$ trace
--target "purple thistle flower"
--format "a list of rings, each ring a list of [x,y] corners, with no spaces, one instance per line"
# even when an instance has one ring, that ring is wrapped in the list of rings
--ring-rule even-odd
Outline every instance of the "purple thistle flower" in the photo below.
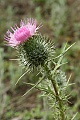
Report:
[[[29,18],[31,19],[27,19],[27,23],[26,23],[21,20],[20,25],[20,27],[17,26],[17,25],[13,28],[12,26],[11,28],[13,32],[13,33],[8,30],[4,38],[7,42],[7,46],[8,45],[12,47],[18,46],[19,45],[23,42],[27,40],[29,39],[27,38],[29,38],[34,35],[35,35],[35,34],[40,27],[39,25],[37,28],[36,24],[37,24],[36,20]]]

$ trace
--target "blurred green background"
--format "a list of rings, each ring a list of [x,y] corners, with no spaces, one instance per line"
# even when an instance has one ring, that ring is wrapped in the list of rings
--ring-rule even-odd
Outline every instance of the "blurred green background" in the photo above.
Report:
[[[4,39],[4,35],[8,29],[12,26],[17,23],[19,25],[21,19],[32,18],[38,19],[37,20],[39,25],[42,22],[43,26],[39,31],[46,36],[53,40],[56,46],[57,55],[58,54],[59,54],[63,46],[67,41],[69,45],[70,45],[75,42],[77,43],[69,50],[63,60],[69,62],[63,68],[63,69],[66,73],[67,77],[67,79],[71,73],[73,75],[72,76],[70,80],[71,83],[76,83],[68,89],[68,93],[72,92],[69,99],[68,105],[70,109],[69,111],[69,115],[73,115],[77,112],[79,113],[75,119],[76,120],[80,120],[80,0],[0,0],[0,120],[41,120],[44,115],[43,108],[43,103],[41,98],[39,97],[40,91],[34,90],[30,93],[24,97],[20,97],[31,87],[24,84],[23,81],[30,82],[36,82],[38,78],[35,76],[36,72],[29,74],[28,74],[22,78],[20,82],[19,82],[16,87],[15,84],[18,79],[24,72],[19,66],[17,62],[15,61],[9,60],[16,58],[16,54],[15,50],[9,47],[5,46]],[[49,116],[48,120],[52,120],[50,113],[49,112]]]

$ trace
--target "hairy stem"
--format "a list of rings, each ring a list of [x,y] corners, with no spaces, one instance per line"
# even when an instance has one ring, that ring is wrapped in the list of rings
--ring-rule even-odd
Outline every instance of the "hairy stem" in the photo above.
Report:
[[[57,100],[59,104],[59,108],[61,119],[61,120],[65,120],[65,117],[63,105],[63,101],[60,97],[60,95],[59,95],[56,81],[52,78],[55,78],[53,77],[54,75],[52,77],[52,75],[48,67],[47,68],[47,64],[44,68],[45,68],[46,74],[49,80],[51,80],[53,86],[56,96],[56,100]],[[55,68],[54,74],[56,72],[57,65]]]
[[[61,120],[65,120],[65,118],[63,106],[63,102],[60,98],[59,94],[58,93],[57,87],[55,81],[53,83],[53,80],[51,80],[53,86],[56,96],[56,100],[57,100],[59,104],[59,108],[60,112]]]

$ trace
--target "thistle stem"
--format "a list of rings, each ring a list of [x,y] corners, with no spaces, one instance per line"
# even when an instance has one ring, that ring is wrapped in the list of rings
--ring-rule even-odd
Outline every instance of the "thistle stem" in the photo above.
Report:
[[[59,108],[60,112],[61,120],[65,120],[65,118],[63,106],[63,102],[60,98],[59,94],[58,93],[57,87],[55,81],[54,83],[52,79],[51,81],[56,95],[56,100],[57,100],[59,104]]]
[[[60,95],[59,95],[56,81],[53,79],[53,76],[50,71],[48,67],[47,66],[46,64],[44,68],[46,72],[46,74],[48,79],[51,80],[53,86],[56,96],[56,102],[57,100],[59,104],[59,108],[61,120],[65,120],[65,117],[63,105],[63,101],[60,97]],[[55,69],[54,74],[55,72],[57,67],[56,65]]]

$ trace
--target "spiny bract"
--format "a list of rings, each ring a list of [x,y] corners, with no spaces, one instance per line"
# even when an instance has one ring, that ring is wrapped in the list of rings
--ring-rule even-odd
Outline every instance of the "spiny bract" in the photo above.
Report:
[[[50,48],[52,47],[48,45],[50,44],[47,43],[46,38],[39,34],[38,34],[36,35],[35,35],[30,38],[17,48],[19,56],[20,64],[21,65],[24,67],[28,67],[27,66],[31,67],[35,68],[33,67],[43,66],[45,63],[50,57],[54,52],[54,49]]]

